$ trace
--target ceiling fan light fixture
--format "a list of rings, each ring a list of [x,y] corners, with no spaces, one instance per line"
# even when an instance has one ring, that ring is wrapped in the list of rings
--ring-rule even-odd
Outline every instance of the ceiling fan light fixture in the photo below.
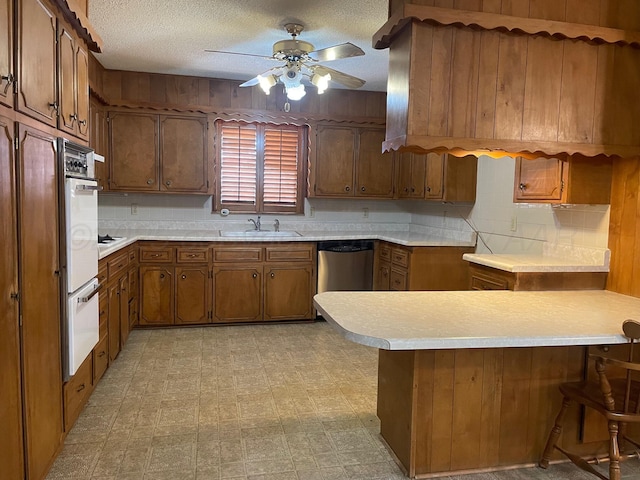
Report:
[[[304,97],[306,93],[305,88],[303,84],[298,83],[297,85],[285,84],[286,94],[287,94],[287,98],[294,101],[298,101]]]
[[[263,76],[259,75],[257,76],[259,83],[260,86],[267,96],[268,95],[269,95],[271,87],[272,87],[277,83],[277,79],[274,75],[270,74],[271,75]]]
[[[324,75],[320,75],[315,73],[311,80],[312,84],[316,86],[319,94],[323,94],[326,89],[327,89],[329,85],[329,81],[331,80],[331,75],[328,73]]]

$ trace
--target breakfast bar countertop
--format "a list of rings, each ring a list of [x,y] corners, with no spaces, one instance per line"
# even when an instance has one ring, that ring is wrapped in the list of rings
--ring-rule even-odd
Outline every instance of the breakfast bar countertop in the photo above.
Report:
[[[531,347],[613,344],[625,343],[621,328],[622,322],[630,317],[640,320],[640,299],[603,290],[577,291],[433,291],[411,292],[326,292],[314,296],[314,304],[320,314],[350,341],[385,350],[421,350],[475,348]]]

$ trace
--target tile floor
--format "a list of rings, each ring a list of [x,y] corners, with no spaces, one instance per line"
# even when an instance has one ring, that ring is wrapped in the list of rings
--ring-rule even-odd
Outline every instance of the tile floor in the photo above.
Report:
[[[64,448],[46,479],[127,480],[211,480],[224,479],[247,480],[322,480],[361,479],[399,480],[405,478],[381,442],[376,409],[377,350],[346,341],[324,322],[309,324],[240,326],[133,331],[124,349],[100,382],[66,440]],[[452,477],[460,480],[555,479],[594,479],[571,465],[555,465],[547,471],[536,468]],[[638,467],[622,478],[640,479],[640,461]]]

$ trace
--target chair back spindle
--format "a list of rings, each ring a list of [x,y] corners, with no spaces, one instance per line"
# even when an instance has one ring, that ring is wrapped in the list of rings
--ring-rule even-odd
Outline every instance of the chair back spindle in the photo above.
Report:
[[[640,322],[629,319],[624,321],[622,328],[625,335],[630,341],[629,354],[628,363],[634,363],[634,344],[640,340]],[[626,379],[626,389],[624,409],[624,413],[629,413],[632,379],[632,370],[627,370]],[[636,414],[640,413],[640,392],[637,393],[635,400],[635,409],[634,413]]]

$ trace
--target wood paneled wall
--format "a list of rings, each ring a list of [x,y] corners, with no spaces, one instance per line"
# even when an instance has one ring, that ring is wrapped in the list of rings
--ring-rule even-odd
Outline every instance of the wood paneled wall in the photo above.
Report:
[[[629,295],[640,297],[640,157],[617,160],[613,164],[613,173],[609,237],[609,247],[611,251],[611,263],[607,286],[607,290]],[[640,311],[635,319],[640,320]]]
[[[286,114],[283,109],[286,99],[281,85],[277,85],[268,97],[258,86],[245,88],[237,87],[242,81],[112,70],[105,70],[99,64],[90,69],[90,80],[92,89],[112,106],[137,106],[150,108],[200,111],[208,113],[260,112],[264,114],[287,115],[317,120],[360,121],[369,121],[377,123],[384,123],[386,112],[386,93],[332,88],[321,95],[316,94],[315,88],[308,88],[306,96],[300,101],[290,101],[290,112]]]
[[[638,0],[389,0],[389,11],[390,15],[405,4],[412,4],[490,13],[497,13],[522,17],[571,22],[627,30],[640,30],[640,15],[638,15]]]

